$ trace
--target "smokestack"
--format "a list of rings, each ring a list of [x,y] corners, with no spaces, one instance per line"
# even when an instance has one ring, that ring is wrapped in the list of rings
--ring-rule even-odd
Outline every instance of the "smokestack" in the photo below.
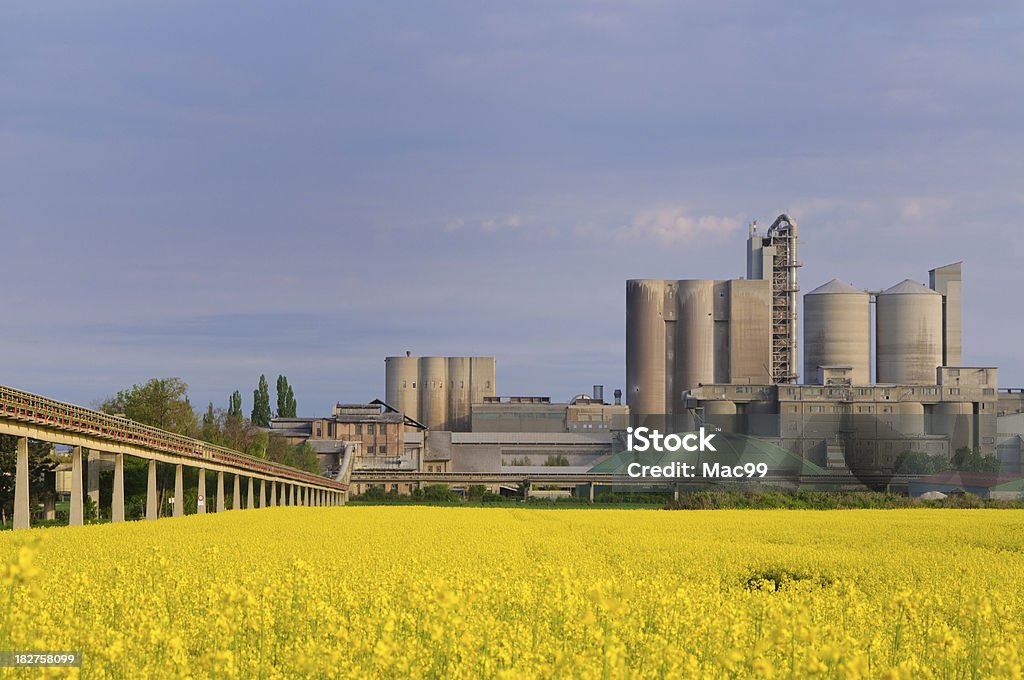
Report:
[[[598,402],[603,403],[603,385],[593,385],[593,399]]]
[[[616,406],[621,406],[622,391],[621,389],[614,389],[614,402]]]

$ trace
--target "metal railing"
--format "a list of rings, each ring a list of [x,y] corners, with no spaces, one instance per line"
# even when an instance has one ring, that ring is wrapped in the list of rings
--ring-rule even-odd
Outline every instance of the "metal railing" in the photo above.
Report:
[[[59,431],[80,434],[184,457],[212,462],[244,470],[345,491],[347,486],[325,477],[252,456],[224,447],[168,432],[124,418],[53,400],[5,386],[0,386],[0,417],[31,424]]]

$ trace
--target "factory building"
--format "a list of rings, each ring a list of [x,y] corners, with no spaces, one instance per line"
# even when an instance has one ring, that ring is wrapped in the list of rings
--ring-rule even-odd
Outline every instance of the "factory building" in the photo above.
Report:
[[[994,367],[962,367],[962,266],[958,262],[929,271],[929,286],[907,279],[883,290],[867,291],[835,278],[803,296],[803,384],[797,384],[796,366],[797,293],[796,224],[783,214],[763,237],[751,226],[747,250],[747,281],[627,281],[627,396],[633,415],[666,414],[676,430],[711,423],[729,430],[768,438],[824,468],[841,469],[852,467],[891,468],[898,455],[909,450],[947,456],[964,446],[1018,460],[1013,438],[997,432],[998,372]],[[872,339],[872,304],[875,332]]]
[[[616,390],[615,404],[606,404],[603,399],[603,386],[595,385],[593,395],[579,394],[568,402],[554,403],[546,396],[485,397],[483,401],[472,405],[472,432],[539,432],[562,433],[568,432],[595,433],[623,430],[628,426],[629,407],[621,404],[621,390]]]
[[[747,279],[719,280],[627,280],[626,285],[626,360],[627,404],[634,415],[683,413],[682,394],[707,383],[758,384],[790,383],[797,381],[797,262],[796,222],[781,214],[765,235],[758,234],[756,223],[751,226],[748,240]]]
[[[385,358],[385,401],[402,413],[432,430],[469,431],[471,424],[471,405],[496,395],[496,370],[494,357],[413,357],[408,354],[404,357],[394,356]]]

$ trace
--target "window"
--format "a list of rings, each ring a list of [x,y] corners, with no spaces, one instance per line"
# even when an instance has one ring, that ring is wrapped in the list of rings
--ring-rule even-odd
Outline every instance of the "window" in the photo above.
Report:
[[[322,427],[320,423],[318,423],[316,427],[316,433],[315,435],[317,439],[322,438]]]
[[[403,381],[402,386],[403,389],[407,388],[407,381]]]
[[[951,377],[959,377],[960,375],[960,370],[956,368],[952,368],[954,369],[949,369],[948,374]]]
[[[362,428],[361,424],[356,423],[354,429],[356,435],[361,435],[362,433]]]
[[[367,449],[367,453],[370,454],[374,454],[376,453],[375,446],[368,446]]]
[[[949,394],[952,395],[960,395],[960,388],[950,388],[949,390]]]
[[[412,382],[412,384],[411,384],[413,389],[417,388],[416,387],[416,382]]]
[[[366,433],[369,434],[375,434],[376,429],[374,424],[370,423],[366,425]]]
[[[386,445],[381,445],[379,448],[379,453],[383,455],[387,453],[387,449]]]

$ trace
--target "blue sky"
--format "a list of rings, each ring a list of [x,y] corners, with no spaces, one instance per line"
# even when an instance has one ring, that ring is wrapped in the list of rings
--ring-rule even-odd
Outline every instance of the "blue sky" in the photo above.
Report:
[[[569,397],[602,382],[608,392],[624,383],[624,280],[628,278],[727,278],[743,275],[746,226],[753,218],[765,225],[785,210],[801,225],[804,292],[835,276],[875,290],[953,261],[965,260],[965,363],[1000,366],[1002,386],[1024,385],[1020,288],[1024,236],[1015,222],[1024,211],[1024,11],[1018,3],[890,2],[847,3],[583,1],[511,3],[9,2],[0,7],[0,225],[6,288],[0,358],[0,383],[87,405],[150,376],[178,376],[189,382],[194,403],[225,407],[231,390],[241,389],[248,410],[259,374],[290,376],[302,415],[325,414],[334,401],[364,401],[383,395],[383,356],[402,353],[497,356],[499,393]]]

